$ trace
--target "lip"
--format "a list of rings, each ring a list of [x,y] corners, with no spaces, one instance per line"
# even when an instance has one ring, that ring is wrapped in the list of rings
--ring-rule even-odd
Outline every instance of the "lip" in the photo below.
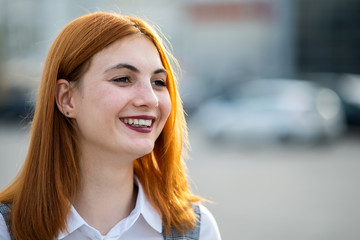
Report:
[[[121,122],[128,128],[137,132],[144,133],[150,133],[152,131],[156,117],[148,115],[139,115],[135,116],[124,116],[119,118],[120,122]],[[142,119],[148,120],[152,120],[152,123],[150,127],[135,127],[131,125],[124,123],[126,122],[121,121],[121,119],[126,119],[124,118]]]

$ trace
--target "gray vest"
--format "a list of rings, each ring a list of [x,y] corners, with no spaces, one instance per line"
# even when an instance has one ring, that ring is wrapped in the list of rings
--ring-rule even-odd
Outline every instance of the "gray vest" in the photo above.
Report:
[[[197,217],[197,221],[196,225],[193,230],[188,232],[184,235],[180,234],[174,227],[171,230],[169,235],[166,235],[165,231],[163,229],[163,234],[164,240],[197,240],[199,239],[200,231],[201,215],[199,205],[195,204],[197,205],[194,205],[194,212],[196,213]],[[0,213],[2,214],[10,233],[11,239],[15,240],[11,234],[10,224],[9,217],[9,213],[11,208],[11,204],[6,204],[0,203]]]

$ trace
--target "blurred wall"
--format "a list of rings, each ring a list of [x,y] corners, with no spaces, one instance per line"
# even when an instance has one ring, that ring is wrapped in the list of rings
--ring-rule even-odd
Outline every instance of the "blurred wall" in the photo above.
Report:
[[[294,71],[293,40],[294,10],[293,1],[279,0],[230,0],[226,1],[214,0],[203,1],[179,0],[168,1],[162,0],[147,1],[109,0],[55,1],[35,0],[31,1],[19,0],[0,0],[1,7],[0,14],[0,52],[1,56],[0,69],[0,86],[3,92],[10,87],[17,87],[33,89],[37,88],[46,54],[51,43],[57,34],[69,21],[83,14],[99,10],[112,11],[138,15],[146,18],[160,26],[172,44],[175,54],[184,70],[181,76],[181,87],[184,100],[186,104],[195,104],[221,90],[221,86],[227,86],[248,77],[290,76]],[[197,94],[193,94],[196,88]]]
[[[360,49],[359,45],[360,39],[360,1],[356,0],[319,0],[315,1],[307,0],[298,1],[297,7],[299,18],[297,47],[298,51],[297,60],[298,72],[317,72],[346,73],[360,73]]]

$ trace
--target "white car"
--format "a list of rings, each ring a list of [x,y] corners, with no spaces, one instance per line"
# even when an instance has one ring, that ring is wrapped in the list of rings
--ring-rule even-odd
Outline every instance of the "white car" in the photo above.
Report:
[[[345,129],[345,118],[341,103],[339,98],[335,92],[329,89],[318,86],[311,82],[288,79],[261,79],[244,82],[233,87],[219,96],[209,100],[202,105],[194,115],[192,119],[192,123],[197,125],[209,138],[219,140],[232,140],[253,143],[262,143],[272,141],[276,141],[280,142],[289,141],[316,142],[324,140],[331,140],[341,135]]]

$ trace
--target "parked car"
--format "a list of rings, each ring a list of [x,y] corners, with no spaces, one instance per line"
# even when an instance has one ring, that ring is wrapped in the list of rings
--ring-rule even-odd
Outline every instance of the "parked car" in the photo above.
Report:
[[[34,108],[34,102],[33,98],[29,89],[14,88],[8,88],[5,90],[0,90],[0,121],[17,121],[19,122],[24,121],[26,122],[31,120],[32,116],[31,114]]]
[[[339,97],[335,92],[327,88],[320,87],[313,83],[304,81],[287,79],[261,79],[244,82],[222,93],[221,95],[209,100],[199,108],[192,118],[192,122],[198,125],[205,134],[210,138],[216,140],[226,140],[241,141],[245,143],[267,143],[272,141],[279,142],[286,142],[290,141],[315,143],[321,141],[334,139],[340,136],[344,132],[345,126],[345,119],[344,114]]]
[[[360,75],[353,74],[349,74],[323,73],[308,73],[306,74],[302,74],[302,77],[315,82],[327,88],[331,89],[338,94],[341,100],[345,114],[346,118],[347,125],[350,127],[360,127]]]

